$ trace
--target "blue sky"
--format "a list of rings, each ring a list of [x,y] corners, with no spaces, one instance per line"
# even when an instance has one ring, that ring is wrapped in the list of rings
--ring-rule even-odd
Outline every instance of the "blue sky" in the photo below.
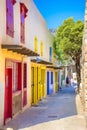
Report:
[[[69,17],[73,17],[76,20],[82,19],[80,20],[84,21],[85,5],[85,1],[87,0],[34,0],[35,3],[39,10],[43,16],[47,23],[48,28],[56,28],[60,25],[62,24],[63,20],[64,20]]]

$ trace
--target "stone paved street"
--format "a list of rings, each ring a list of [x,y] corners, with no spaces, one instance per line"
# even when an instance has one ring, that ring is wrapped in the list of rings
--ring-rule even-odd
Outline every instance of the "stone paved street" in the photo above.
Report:
[[[13,128],[15,130],[86,130],[86,125],[84,117],[84,113],[83,113],[81,104],[78,95],[76,96],[72,87],[66,87],[68,88],[63,87],[61,91],[56,94],[49,96],[41,101],[39,103],[38,107],[32,107],[29,109],[28,109],[21,114],[16,117],[5,126],[5,128]]]

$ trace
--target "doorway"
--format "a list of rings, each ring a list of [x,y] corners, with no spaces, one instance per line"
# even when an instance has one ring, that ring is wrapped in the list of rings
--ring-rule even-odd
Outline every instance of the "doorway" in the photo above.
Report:
[[[6,68],[5,71],[5,99],[4,112],[4,124],[5,124],[7,119],[12,118],[12,68]]]

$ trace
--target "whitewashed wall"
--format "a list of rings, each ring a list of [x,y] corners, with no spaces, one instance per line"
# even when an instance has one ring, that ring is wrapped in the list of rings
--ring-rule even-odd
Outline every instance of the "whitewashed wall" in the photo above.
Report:
[[[47,28],[46,23],[44,19],[36,7],[33,1],[34,0],[22,0],[25,4],[28,9],[27,18],[26,16],[25,23],[25,46],[32,50],[34,50],[34,39],[36,35],[38,39],[38,53],[40,53],[40,46],[41,40],[44,44],[44,47],[43,54],[42,58],[46,60],[49,60],[49,47],[52,46],[53,41],[53,37],[50,33]],[[20,0],[17,0],[17,2],[14,6],[14,38],[12,38],[6,35],[6,0],[1,0],[0,7],[0,12],[1,10],[0,17],[0,46],[3,42],[3,44],[20,44],[20,3],[19,5]],[[3,122],[4,114],[4,98],[5,80],[5,57],[7,57],[8,51],[3,59],[2,50],[0,47],[0,96],[1,94],[0,103],[0,124],[4,123]],[[30,87],[31,85],[30,80],[31,82],[30,74],[31,70],[30,61],[30,57],[28,60],[28,72],[30,73],[27,73],[29,78],[28,87],[28,92],[30,92]],[[28,97],[28,101],[30,101],[31,93],[27,93]],[[30,102],[28,102],[28,105],[30,105]]]
[[[21,0],[25,4],[28,9],[27,17],[25,19],[25,46],[26,46],[32,50],[34,50],[34,41],[35,35],[38,39],[38,52],[40,55],[40,45],[41,41],[44,43],[43,48],[44,46],[43,54],[43,58],[47,59],[48,61],[49,57],[49,45],[52,45],[53,41],[53,37],[48,30],[46,24],[46,22],[38,10],[33,1],[34,0]],[[6,0],[2,0],[0,6],[0,10],[4,13],[0,13],[0,18],[1,16],[0,23],[0,32],[2,40],[3,43],[8,44],[20,44],[20,3],[19,5],[20,0],[18,0],[17,1],[15,5],[14,6],[14,38],[12,38],[7,35],[6,34]]]
[[[41,41],[44,43],[43,48],[43,54],[42,58],[47,59],[45,60],[49,60],[49,46],[52,46],[54,38],[50,32],[48,30],[46,24],[46,22],[43,17],[40,13],[33,1],[33,0],[26,0],[24,1],[27,7],[29,6],[28,17],[26,19],[26,36],[25,34],[26,38],[26,46],[32,49],[33,51],[34,49],[34,41],[35,35],[38,39],[38,52],[40,55],[40,45]]]
[[[5,70],[4,67],[5,69],[5,64],[3,64],[3,61],[1,57],[2,57],[2,53],[1,46],[0,47],[0,125],[3,124],[4,114],[4,75],[3,74]],[[6,25],[5,20],[6,17],[4,17],[5,15],[5,1],[1,1],[0,8],[1,11],[0,16],[0,46],[3,40],[3,37],[6,37],[3,35],[7,32],[5,32],[6,28],[5,30],[5,23]]]
[[[1,46],[0,49],[0,125],[3,124],[4,116],[4,94],[5,90],[4,92],[5,80],[5,74],[4,76],[5,70],[5,62],[3,58],[2,53]]]

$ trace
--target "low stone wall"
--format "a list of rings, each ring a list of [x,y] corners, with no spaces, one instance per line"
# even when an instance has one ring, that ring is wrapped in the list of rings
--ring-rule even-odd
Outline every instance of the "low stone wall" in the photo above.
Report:
[[[19,112],[20,112],[21,109],[22,111],[22,95],[20,91],[19,93],[17,93],[13,96],[12,101],[12,116],[14,116]]]

